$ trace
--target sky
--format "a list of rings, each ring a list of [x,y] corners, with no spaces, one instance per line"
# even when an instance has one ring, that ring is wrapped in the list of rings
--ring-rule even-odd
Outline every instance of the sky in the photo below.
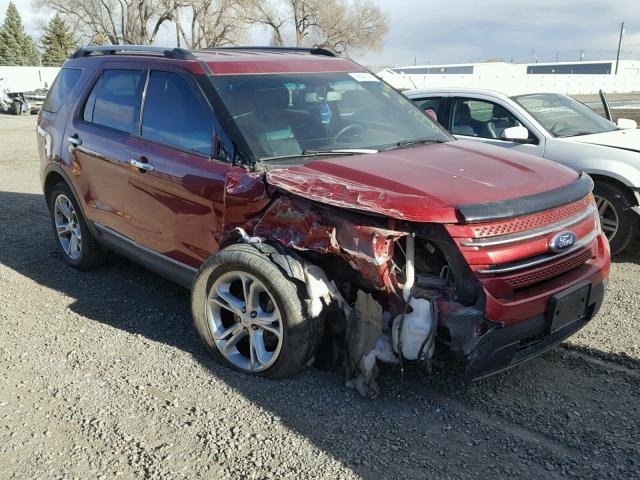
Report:
[[[615,59],[621,21],[625,21],[621,58],[640,59],[640,0],[456,0],[438,1],[416,0],[375,0],[388,15],[390,28],[383,51],[371,52],[356,58],[363,63],[376,66],[475,62],[493,59],[518,62],[553,61],[558,57],[560,61],[578,61],[584,53],[584,60]],[[22,16],[26,29],[35,38],[39,37],[40,26],[48,17],[31,9],[31,0],[14,0]],[[252,32],[253,43],[264,43],[269,36],[257,29]],[[0,20],[3,19],[9,0],[0,0]],[[166,31],[163,36],[169,43],[173,35]]]

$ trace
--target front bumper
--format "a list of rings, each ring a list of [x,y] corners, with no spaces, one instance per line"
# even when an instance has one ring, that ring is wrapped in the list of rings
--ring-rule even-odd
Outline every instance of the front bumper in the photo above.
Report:
[[[518,365],[549,350],[582,328],[598,313],[603,301],[606,281],[591,285],[586,316],[553,333],[549,333],[548,322],[548,315],[542,314],[509,326],[497,327],[486,333],[476,344],[467,357],[467,367],[465,376],[468,381],[474,381],[500,372]]]

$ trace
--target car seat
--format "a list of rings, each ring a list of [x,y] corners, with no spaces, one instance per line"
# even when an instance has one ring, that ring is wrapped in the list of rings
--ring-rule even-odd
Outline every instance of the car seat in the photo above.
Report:
[[[517,123],[512,115],[502,106],[493,104],[492,117],[487,126],[491,137],[495,139],[501,139],[503,131],[506,129],[517,125]]]
[[[452,133],[462,135],[473,136],[477,136],[477,133],[471,125],[472,120],[471,116],[470,107],[465,103],[460,102],[455,105],[453,124],[452,127]]]

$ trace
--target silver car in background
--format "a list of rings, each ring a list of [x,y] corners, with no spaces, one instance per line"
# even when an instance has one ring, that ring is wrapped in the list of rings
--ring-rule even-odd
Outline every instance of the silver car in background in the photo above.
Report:
[[[510,96],[496,91],[466,88],[416,90],[403,92],[426,113],[435,118],[457,137],[479,141],[517,150],[549,159],[590,174],[595,182],[594,192],[601,217],[602,227],[610,242],[612,253],[621,253],[637,235],[640,224],[640,131],[633,120],[619,119],[617,125],[603,117],[587,106],[565,95],[553,93],[531,93]]]

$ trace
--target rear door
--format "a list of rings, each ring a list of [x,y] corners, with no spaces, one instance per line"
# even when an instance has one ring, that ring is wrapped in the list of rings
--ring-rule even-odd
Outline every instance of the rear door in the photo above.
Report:
[[[125,62],[106,62],[98,73],[92,83],[92,87],[71,121],[67,125],[65,137],[70,152],[71,170],[78,193],[86,207],[85,212],[90,219],[99,224],[104,225],[126,236],[130,236],[133,230],[132,219],[130,212],[131,200],[127,186],[127,176],[129,161],[132,155],[132,135],[138,131],[142,96],[145,80],[145,68]]]
[[[127,198],[131,199],[128,210],[132,227],[130,238],[142,245],[170,258],[196,268],[208,257],[217,251],[220,238],[226,177],[231,165],[226,159],[226,152],[231,150],[228,142],[207,99],[190,73],[169,65],[152,63],[146,84],[140,130],[130,143],[130,164],[127,170]]]

